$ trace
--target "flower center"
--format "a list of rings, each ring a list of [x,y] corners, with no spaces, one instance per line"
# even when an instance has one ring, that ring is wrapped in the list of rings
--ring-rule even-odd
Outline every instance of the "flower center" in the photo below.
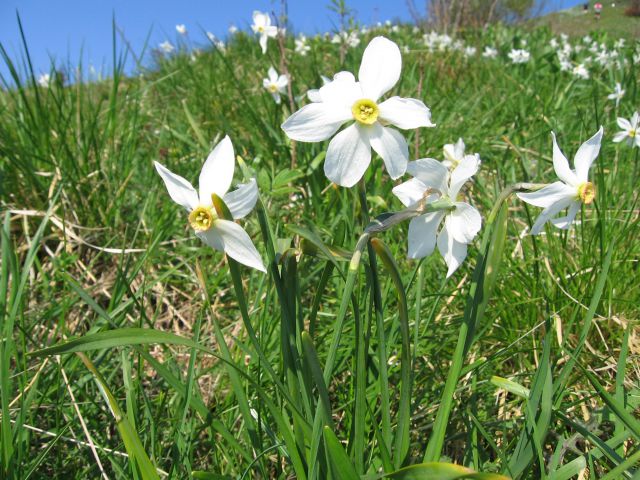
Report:
[[[277,91],[277,87],[276,85],[272,83],[267,87],[269,92],[274,93]]]
[[[371,125],[376,122],[379,114],[379,108],[375,102],[369,99],[360,99],[354,103],[351,109],[354,119],[362,124]]]
[[[637,134],[637,130],[635,129],[630,129],[628,133],[629,137],[634,138]]]
[[[592,203],[595,198],[596,193],[595,186],[590,182],[584,182],[578,186],[578,196],[583,203],[588,205],[588,204]]]
[[[189,215],[188,219],[191,226],[195,231],[200,232],[206,231],[210,229],[214,221],[217,217],[213,211],[210,207],[199,206],[194,209]]]
[[[264,27],[263,26],[259,26],[258,28],[258,32],[261,33],[265,32],[264,31]]]

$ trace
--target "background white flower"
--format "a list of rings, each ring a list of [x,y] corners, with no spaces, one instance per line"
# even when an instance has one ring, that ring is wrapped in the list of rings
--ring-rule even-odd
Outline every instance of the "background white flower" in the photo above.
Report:
[[[622,142],[624,139],[628,145],[633,147],[634,146],[640,147],[640,113],[635,112],[630,120],[621,117],[617,118],[617,124],[622,130],[614,135],[613,141],[617,143]]]
[[[581,145],[574,158],[575,171],[571,169],[567,159],[557,145],[555,134],[552,131],[553,145],[553,164],[555,172],[560,180],[544,187],[537,191],[529,193],[517,193],[518,197],[525,202],[543,209],[531,229],[531,234],[535,235],[540,233],[545,223],[549,220],[555,226],[562,229],[568,229],[574,220],[582,204],[589,204],[595,199],[595,186],[588,179],[588,173],[591,166],[598,155],[603,134],[602,126],[595,135]],[[569,208],[565,217],[553,218],[565,208]]]
[[[508,57],[511,59],[512,63],[516,64],[527,63],[530,59],[530,54],[527,50],[521,49],[513,49],[508,53]]]
[[[286,88],[288,84],[288,79],[286,75],[278,75],[277,71],[272,67],[270,67],[268,73],[268,78],[263,79],[263,86],[272,96],[277,104],[281,104],[281,94],[286,94]]]
[[[266,271],[260,256],[248,235],[241,226],[232,221],[219,218],[213,206],[212,195],[214,193],[223,199],[234,219],[240,219],[247,215],[254,207],[258,197],[258,190],[256,180],[252,178],[247,184],[242,184],[234,191],[228,192],[233,178],[235,163],[234,150],[230,138],[226,136],[210,153],[202,168],[199,178],[199,192],[184,178],[173,173],[158,162],[154,162],[157,171],[163,180],[171,198],[189,212],[189,222],[198,237],[205,243],[215,249],[223,252],[240,263],[264,272]]]
[[[51,81],[51,77],[49,73],[44,73],[40,75],[39,76],[37,80],[38,85],[42,87],[47,88],[50,86]]]
[[[264,13],[259,11],[253,11],[253,23],[251,27],[254,33],[258,34],[260,36],[259,41],[263,55],[267,50],[268,37],[275,38],[278,33],[277,27],[271,24],[271,19],[268,13]]]
[[[408,245],[408,257],[416,259],[430,255],[435,248],[436,244],[448,267],[447,277],[451,276],[463,262],[467,255],[467,244],[471,243],[481,228],[482,219],[477,209],[465,202],[457,201],[462,186],[478,171],[480,164],[480,157],[468,155],[464,157],[455,169],[451,172],[441,163],[434,159],[427,158],[409,162],[408,171],[414,178],[395,187],[392,191],[406,207],[412,206],[423,200],[430,202],[440,198],[448,199],[453,207],[452,211],[437,211],[414,217],[409,224]],[[438,234],[438,229],[444,219],[444,226]]]
[[[183,24],[179,24],[175,26],[177,32],[181,35],[185,35],[187,34],[187,30],[185,25]]]
[[[625,91],[626,90],[622,89],[620,82],[616,82],[613,92],[606,97],[610,100],[615,100],[615,104],[617,108],[618,107],[621,100],[625,95]]]
[[[159,44],[159,47],[163,52],[168,54],[171,53],[175,50],[175,47],[168,40]]]
[[[408,161],[408,147],[405,139],[398,131],[386,125],[390,124],[402,129],[411,129],[423,126],[433,128],[430,111],[422,101],[410,98],[392,97],[381,103],[377,101],[396,84],[400,76],[402,60],[400,50],[395,43],[383,37],[375,37],[365,49],[358,76],[359,83],[350,72],[340,72],[335,75],[333,81],[319,89],[317,100],[294,113],[282,124],[282,128],[291,139],[306,142],[316,142],[323,141],[333,136],[346,121],[355,120],[353,124],[336,135],[329,144],[324,165],[325,174],[332,182],[349,188],[359,181],[371,161],[371,147],[375,150],[383,160],[391,177],[395,179],[404,174]]]
[[[486,46],[483,51],[482,56],[486,58],[493,58],[497,57],[498,53],[498,50],[490,46]]]

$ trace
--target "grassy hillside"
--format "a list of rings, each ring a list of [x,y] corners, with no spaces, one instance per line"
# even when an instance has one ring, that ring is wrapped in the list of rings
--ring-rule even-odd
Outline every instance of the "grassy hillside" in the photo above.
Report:
[[[597,32],[605,33],[613,38],[640,38],[640,17],[632,17],[624,15],[624,10],[630,5],[628,1],[623,0],[614,2],[602,1],[603,7],[600,20],[596,20],[592,7],[585,13],[582,5],[552,13],[532,21],[534,26],[547,26],[556,34],[562,33],[577,37]],[[588,2],[592,5],[596,2]]]
[[[422,462],[451,462],[488,474],[480,477],[462,468],[431,464],[397,474],[393,478],[493,478],[490,473],[521,479],[632,478],[638,475],[640,393],[638,192],[639,148],[613,141],[618,117],[630,118],[640,102],[635,46],[595,43],[601,62],[585,46],[563,45],[566,66],[560,64],[548,30],[489,28],[458,41],[434,34],[426,39],[410,26],[356,30],[344,45],[321,36],[308,39],[305,56],[290,36],[280,45],[272,38],[264,55],[255,36],[240,32],[216,48],[200,38],[188,38],[172,53],[155,52],[153,65],[128,78],[117,68],[101,82],[66,82],[57,74],[36,81],[25,59],[3,57],[14,74],[0,94],[0,179],[3,214],[0,241],[0,478],[228,479],[233,478],[371,478]],[[416,97],[431,108],[434,127],[397,130],[408,141],[410,158],[444,159],[443,147],[463,137],[467,154],[479,153],[481,168],[452,200],[471,203],[482,215],[482,230],[469,238],[468,257],[450,277],[438,248],[421,260],[408,259],[408,219],[432,207],[429,194],[407,210],[391,190],[412,176],[392,179],[377,153],[356,187],[338,187],[324,173],[328,142],[292,142],[279,126],[294,112],[311,103],[305,94],[341,69],[357,73],[367,43],[381,34],[397,43],[403,56],[399,80],[384,97]],[[197,186],[200,170],[211,149],[228,134],[238,157],[233,185],[256,178],[261,196],[252,212],[240,221],[266,265],[268,274],[240,265],[196,238],[186,210],[172,201],[153,163],[158,161]],[[603,126],[604,135],[597,159],[569,201],[586,198],[569,230],[546,224],[540,235],[527,234],[543,209],[520,201],[514,193],[559,181],[553,165],[552,130],[573,168],[576,151]],[[287,65],[290,83],[278,104],[262,84],[271,66],[281,72]],[[619,103],[608,98],[617,82],[625,92]],[[382,62],[374,73],[384,79],[394,62]],[[389,227],[381,231],[367,229],[375,216]],[[389,224],[388,212],[402,212],[396,225]],[[416,122],[412,114],[402,114],[395,122]],[[213,218],[227,215],[219,202]],[[444,214],[461,207],[446,202]]]

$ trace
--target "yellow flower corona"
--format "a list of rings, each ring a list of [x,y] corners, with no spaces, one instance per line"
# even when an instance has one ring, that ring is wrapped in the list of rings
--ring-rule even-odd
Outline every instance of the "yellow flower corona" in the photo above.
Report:
[[[580,184],[578,188],[578,195],[580,199],[583,203],[587,205],[593,202],[595,198],[596,192],[594,184],[591,182],[585,182]]]
[[[360,123],[368,125],[371,125],[377,121],[379,113],[379,108],[377,104],[373,101],[369,99],[360,99],[354,103],[351,109],[354,119]]]
[[[214,221],[217,217],[211,208],[202,206],[198,206],[189,215],[188,219],[191,226],[195,231],[199,232],[203,232],[209,230],[212,226]]]

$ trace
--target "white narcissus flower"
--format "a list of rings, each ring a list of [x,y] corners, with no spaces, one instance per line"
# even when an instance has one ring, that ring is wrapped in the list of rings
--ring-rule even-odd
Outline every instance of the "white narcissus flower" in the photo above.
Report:
[[[610,100],[615,100],[616,107],[618,107],[619,103],[624,96],[625,94],[625,90],[621,88],[621,84],[618,82],[616,82],[615,87],[612,93],[606,97]]]
[[[462,160],[464,158],[465,146],[463,139],[459,138],[456,144],[445,144],[443,148],[443,153],[445,160],[441,163],[448,168],[455,168]]]
[[[595,135],[581,145],[574,158],[575,171],[571,169],[567,159],[557,145],[555,134],[552,131],[553,145],[553,164],[555,172],[560,180],[544,187],[536,192],[516,194],[520,199],[532,205],[544,208],[529,232],[533,235],[539,234],[547,221],[551,221],[553,225],[561,229],[568,229],[574,220],[582,204],[591,204],[595,198],[595,186],[588,178],[589,169],[598,155],[603,134],[602,126]],[[553,218],[566,208],[569,210],[565,216]]]
[[[468,155],[451,172],[441,163],[434,159],[426,158],[410,162],[407,170],[414,178],[393,188],[393,192],[406,207],[413,206],[424,200],[430,202],[439,199],[449,199],[453,210],[432,212],[414,217],[409,224],[408,243],[408,257],[418,259],[430,255],[435,248],[436,244],[448,267],[447,277],[451,276],[463,262],[467,255],[467,245],[471,243],[481,228],[482,220],[480,213],[473,206],[458,200],[459,193],[464,184],[478,171],[480,164],[480,157]],[[438,229],[444,219],[444,225],[438,234]]]
[[[271,25],[271,19],[268,13],[264,13],[259,11],[253,11],[253,23],[251,27],[254,33],[259,34],[259,41],[263,55],[267,50],[268,37],[274,38],[278,35],[278,30],[276,26]]]
[[[530,54],[527,50],[521,49],[513,49],[508,53],[508,57],[511,59],[512,63],[516,64],[527,63],[530,59]]]
[[[311,48],[307,43],[307,39],[305,35],[301,34],[298,38],[295,39],[295,52],[298,54],[302,56],[306,56],[307,54],[311,49]]]
[[[589,77],[589,72],[586,68],[584,64],[581,63],[577,65],[572,69],[572,74],[576,77],[584,79],[588,79]]]
[[[624,139],[628,145],[632,147],[635,146],[640,147],[640,113],[635,112],[630,120],[623,118],[617,118],[617,124],[622,130],[614,135],[613,141],[617,143],[622,142]]]
[[[288,84],[288,79],[286,75],[278,75],[277,71],[272,67],[270,67],[268,73],[268,78],[263,79],[263,86],[272,96],[277,105],[281,103],[281,94],[286,94],[286,88]]]
[[[169,54],[173,52],[175,48],[168,40],[159,44],[159,48],[165,53]]]
[[[185,35],[187,34],[187,30],[185,25],[183,24],[179,24],[175,26],[177,32],[181,35]]]
[[[46,73],[43,73],[38,77],[37,81],[38,85],[42,87],[47,88],[49,87],[51,82],[51,78],[50,74]]]
[[[490,46],[486,46],[483,51],[482,56],[486,58],[493,58],[497,57],[498,53],[498,50]]]
[[[386,125],[393,125],[401,129],[412,129],[420,127],[433,127],[430,110],[420,99],[393,97],[378,104],[379,99],[396,84],[400,76],[402,60],[400,50],[395,43],[383,37],[375,37],[364,51],[357,82],[351,72],[340,72],[335,75],[333,81],[319,89],[317,101],[305,106],[293,114],[282,124],[282,128],[291,139],[304,142],[319,142],[331,138],[346,121],[355,120],[353,124],[335,135],[328,146],[324,166],[325,174],[333,183],[350,188],[361,179],[371,160],[371,147],[375,150],[383,160],[390,175],[394,180],[405,173],[408,161],[408,148],[406,140],[399,132]]]
[[[242,227],[235,222],[219,218],[213,206],[212,194],[216,194],[224,201],[235,220],[245,217],[254,207],[258,197],[258,189],[256,180],[252,178],[248,183],[242,184],[234,191],[228,193],[233,177],[235,164],[233,147],[230,138],[226,136],[211,152],[203,166],[199,178],[199,192],[184,178],[171,172],[158,162],[154,162],[157,171],[163,180],[172,200],[189,212],[188,220],[196,235],[205,243],[215,249],[225,253],[238,262],[261,271],[266,271],[261,258],[249,236]]]

